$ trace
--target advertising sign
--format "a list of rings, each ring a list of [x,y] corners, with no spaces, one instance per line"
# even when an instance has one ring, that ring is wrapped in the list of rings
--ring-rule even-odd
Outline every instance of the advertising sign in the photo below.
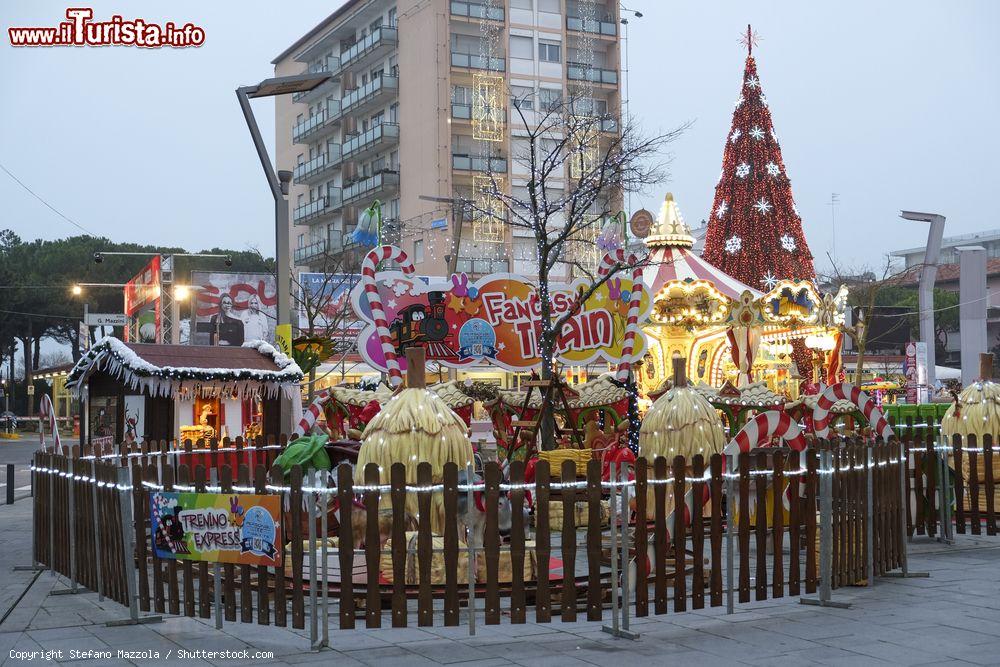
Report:
[[[350,294],[361,278],[358,274],[337,273],[333,274],[302,272],[298,275],[301,292],[299,310],[299,329],[304,332],[308,331],[311,317],[314,333],[332,335],[346,330],[351,331],[356,335],[362,324],[355,316],[350,304]]]
[[[124,291],[124,309],[127,320],[125,324],[125,337],[127,342],[154,343],[162,342],[161,268],[161,258],[156,254],[144,268],[127,282]]]
[[[260,340],[275,344],[275,328],[277,316],[277,296],[274,276],[269,274],[212,272],[192,272],[192,281],[196,295],[192,344],[205,345],[242,346],[245,341]]]
[[[456,369],[485,362],[513,371],[529,369],[539,364],[538,339],[540,328],[540,309],[536,286],[527,278],[512,274],[489,274],[470,284],[466,274],[454,275],[449,279],[433,278],[427,283],[399,272],[379,273],[377,285],[388,328],[387,333],[396,349],[400,364],[405,368],[405,348],[417,345],[425,348],[427,359]],[[582,365],[597,361],[618,362],[622,354],[632,283],[628,275],[620,275],[603,284],[565,325],[557,346],[557,355],[562,364]],[[363,283],[352,291],[352,307],[365,324],[360,334],[358,348],[363,359],[375,369],[386,369],[380,337],[376,329]],[[570,284],[550,284],[553,321],[571,310],[576,293],[590,285],[585,279],[579,279]],[[640,359],[645,351],[645,336],[636,336],[632,359]],[[644,292],[640,304],[638,321],[648,318],[650,307],[648,295]]]
[[[156,556],[162,559],[190,560],[250,565],[281,566],[282,553],[280,496],[262,495],[196,493],[187,492],[152,492],[149,497],[153,548]]]

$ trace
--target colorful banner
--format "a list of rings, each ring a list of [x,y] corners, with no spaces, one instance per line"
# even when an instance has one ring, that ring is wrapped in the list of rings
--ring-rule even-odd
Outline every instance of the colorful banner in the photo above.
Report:
[[[277,316],[277,294],[274,275],[215,272],[192,272],[192,283],[197,287],[192,344],[199,345],[241,346],[244,342],[258,340],[275,343],[275,328]]]
[[[360,280],[360,274],[335,273],[331,274],[304,272],[299,272],[300,289],[299,316],[298,328],[303,332],[310,331],[310,323],[315,334],[338,335],[346,330],[356,335],[361,325],[356,319],[350,305],[350,293]]]
[[[540,330],[540,306],[534,281],[514,274],[489,274],[471,283],[466,274],[453,275],[450,279],[433,278],[427,283],[399,272],[378,273],[378,288],[389,329],[388,333],[399,357],[400,364],[405,366],[405,348],[422,345],[428,359],[457,369],[485,362],[513,371],[522,371],[539,365],[538,338]],[[564,327],[557,349],[559,362],[569,365],[583,365],[597,361],[618,362],[621,356],[632,284],[630,277],[623,272],[601,286]],[[365,325],[359,337],[359,351],[363,359],[374,368],[386,369],[385,357],[362,284],[351,291],[352,306]],[[570,311],[575,294],[591,285],[587,280],[579,279],[570,284],[558,283],[549,284],[553,321]],[[645,336],[638,336],[632,360],[640,360],[645,352]],[[645,292],[640,305],[639,322],[649,316],[650,300]]]
[[[221,494],[180,492],[150,492],[150,505],[153,548],[158,558],[271,566],[280,566],[282,554],[280,496],[268,495]]]
[[[126,342],[153,343],[162,343],[161,264],[161,257],[156,254],[142,270],[126,283],[124,290],[124,311],[129,321],[125,329]]]

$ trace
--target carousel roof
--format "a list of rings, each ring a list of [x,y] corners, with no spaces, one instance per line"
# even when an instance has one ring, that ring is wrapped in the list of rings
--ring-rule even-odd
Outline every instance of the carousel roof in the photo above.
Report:
[[[763,297],[763,292],[745,284],[709,263],[692,251],[693,239],[672,194],[668,193],[661,208],[657,225],[653,232],[645,241],[649,249],[649,262],[643,272],[643,281],[650,294],[654,296],[670,281],[703,280],[711,282],[717,290],[730,299],[737,300],[743,291],[750,291],[755,298]]]

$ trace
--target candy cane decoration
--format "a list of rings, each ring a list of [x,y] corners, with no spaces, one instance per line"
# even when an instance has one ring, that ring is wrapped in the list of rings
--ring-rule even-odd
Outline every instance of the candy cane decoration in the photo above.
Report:
[[[49,394],[42,394],[40,399],[39,408],[40,423],[42,418],[47,418],[53,440],[54,446],[58,452],[61,445],[61,440],[58,430],[54,408]],[[40,445],[45,446],[44,435],[44,428],[40,428]]]
[[[394,261],[399,264],[400,268],[404,274],[411,275],[414,271],[414,267],[405,252],[400,248],[389,245],[384,245],[370,251],[363,261],[361,269],[362,273],[362,282],[381,344],[389,377],[389,386],[396,387],[402,383],[402,376],[386,318],[379,294],[376,279],[376,270],[379,263],[383,261]]]
[[[815,435],[821,439],[829,436],[831,417],[830,411],[837,400],[846,400],[854,404],[862,413],[875,433],[886,442],[894,436],[894,432],[873,400],[864,392],[854,385],[847,383],[838,383],[826,387],[821,394],[812,415]]]
[[[329,398],[331,393],[331,389],[327,389],[320,392],[305,411],[302,418],[293,432],[292,439],[298,438],[303,436],[311,431]]]
[[[807,445],[801,427],[786,413],[772,410],[758,414],[754,418],[747,422],[725,448],[723,454],[732,455],[749,452],[753,447],[767,443],[774,437],[781,437],[793,450],[803,451]]]
[[[631,254],[626,258],[625,249],[618,249],[603,256],[597,273],[601,277],[607,276],[616,265],[633,265],[631,296],[622,348],[621,358],[616,373],[616,379],[620,382],[627,382],[631,365],[636,336],[639,330],[638,317],[643,289],[643,272],[642,267],[638,266],[638,260],[635,254]]]

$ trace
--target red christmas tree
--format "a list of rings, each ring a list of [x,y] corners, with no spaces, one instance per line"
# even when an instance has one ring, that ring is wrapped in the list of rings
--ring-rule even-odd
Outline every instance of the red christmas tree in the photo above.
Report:
[[[780,279],[815,279],[813,259],[805,239],[769,110],[758,76],[752,52],[754,37],[748,25],[745,41],[748,51],[742,85],[725,146],[722,171],[716,190],[703,255],[707,261],[754,288],[767,290]]]

